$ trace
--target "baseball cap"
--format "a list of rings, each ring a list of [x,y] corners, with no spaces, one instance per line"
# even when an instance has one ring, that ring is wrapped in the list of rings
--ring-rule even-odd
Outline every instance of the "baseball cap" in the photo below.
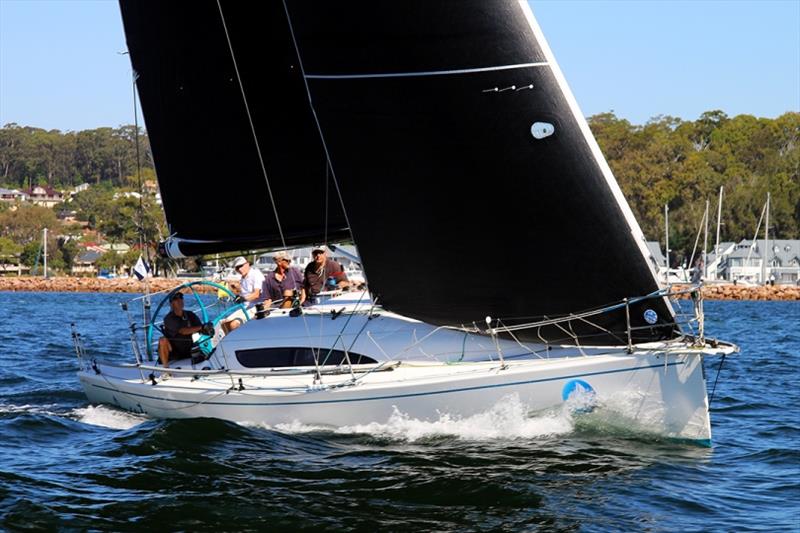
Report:
[[[287,251],[277,251],[273,256],[273,260],[276,262],[283,259],[290,261],[293,259]]]
[[[233,267],[235,269],[243,265],[248,262],[246,258],[239,256],[234,260]]]
[[[171,302],[177,299],[183,299],[183,294],[180,292],[176,291],[169,295],[169,301]]]
[[[319,252],[325,253],[329,252],[329,251],[328,247],[324,245],[319,245],[321,246],[314,247],[312,250],[312,254]]]

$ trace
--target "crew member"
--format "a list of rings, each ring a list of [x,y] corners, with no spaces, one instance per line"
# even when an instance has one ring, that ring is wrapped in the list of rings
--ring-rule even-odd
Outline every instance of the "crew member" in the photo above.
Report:
[[[169,297],[171,311],[165,316],[163,324],[165,337],[159,339],[158,348],[159,358],[163,367],[168,368],[170,360],[185,359],[191,357],[192,343],[192,334],[206,332],[213,334],[213,326],[209,323],[204,326],[200,320],[193,312],[184,310],[184,300],[182,292],[174,292]]]
[[[343,290],[349,287],[349,282],[347,277],[341,264],[332,259],[328,258],[328,248],[325,246],[320,246],[312,250],[313,261],[309,263],[305,270],[304,283],[306,294],[309,299],[313,299],[317,294],[323,291],[336,290]]]

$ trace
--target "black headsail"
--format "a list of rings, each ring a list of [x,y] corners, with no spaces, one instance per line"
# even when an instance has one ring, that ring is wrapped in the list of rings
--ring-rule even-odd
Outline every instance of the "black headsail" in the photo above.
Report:
[[[473,0],[403,2],[366,0],[340,3],[287,1],[277,12],[275,2],[239,7],[233,2],[184,4],[184,9],[123,2],[123,14],[134,66],[141,59],[130,30],[135,25],[143,41],[153,37],[152,18],[133,19],[147,10],[192,11],[170,23],[204,28],[187,43],[173,35],[176,29],[158,22],[161,46],[167,34],[176,65],[160,70],[196,68],[216,77],[210,69],[228,69],[230,50],[216,29],[222,11],[230,32],[238,25],[234,46],[237,58],[249,54],[253,73],[277,48],[301,70],[272,79],[264,67],[265,81],[245,81],[246,95],[268,109],[273,105],[270,91],[282,91],[283,128],[292,129],[296,143],[272,135],[274,156],[284,152],[286,143],[314,158],[327,151],[372,291],[388,309],[431,323],[453,325],[481,323],[488,314],[510,325],[572,313],[658,290],[640,230],[569,91],[525,1]],[[225,136],[238,139],[232,149],[216,155],[220,166],[246,153],[249,127],[242,119],[225,123],[224,117],[243,115],[241,94],[219,86],[194,110],[193,124],[226,124]],[[624,309],[560,327],[518,332],[520,338],[571,342],[571,335],[589,336],[584,343],[613,344],[625,342],[626,315]],[[630,306],[635,342],[659,339],[673,335],[671,307],[660,297]],[[172,110],[162,105],[151,122],[141,77],[139,86],[162,189],[180,169],[167,176],[161,161],[175,134],[186,131]],[[311,198],[322,198],[322,187],[307,186],[315,170],[296,158],[285,158],[281,175]],[[241,226],[219,227],[214,219],[201,225],[221,238],[239,238]],[[264,224],[243,231],[270,233],[269,204],[260,201]],[[254,19],[262,26],[260,43],[246,36]],[[163,98],[163,83],[154,83],[151,99]],[[151,61],[159,62],[160,47],[151,45]],[[214,58],[204,69],[195,53]],[[155,125],[167,128],[159,145]],[[317,223],[319,219],[298,217],[295,222]],[[238,39],[251,39],[247,46],[235,45]],[[195,226],[186,218],[185,235]],[[305,232],[310,236],[316,228],[300,225]],[[304,214],[317,214],[307,205]],[[339,213],[340,229],[347,225]]]

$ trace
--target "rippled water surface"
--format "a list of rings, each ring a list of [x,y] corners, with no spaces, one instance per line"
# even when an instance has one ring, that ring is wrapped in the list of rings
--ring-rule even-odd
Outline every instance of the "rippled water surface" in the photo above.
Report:
[[[245,426],[209,419],[177,421],[148,420],[112,408],[88,405],[76,377],[76,362],[69,335],[69,322],[77,322],[91,354],[121,360],[129,358],[125,318],[117,305],[126,294],[0,293],[0,490],[0,529],[42,529],[319,530],[774,531],[800,531],[800,364],[800,302],[706,302],[708,332],[741,345],[743,353],[725,360],[712,407],[713,447],[709,449],[657,439],[606,423],[603,418],[558,411],[531,416],[512,398],[487,408],[487,412],[462,421],[443,416],[438,422],[420,422],[398,414],[386,423],[333,430],[299,425],[273,427]],[[720,360],[706,359],[710,389]]]

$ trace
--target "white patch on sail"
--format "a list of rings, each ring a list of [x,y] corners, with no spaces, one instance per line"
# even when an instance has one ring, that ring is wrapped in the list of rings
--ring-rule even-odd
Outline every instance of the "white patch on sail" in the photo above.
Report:
[[[519,4],[544,55],[579,127],[590,148],[595,159],[609,187],[630,227],[631,233],[650,271],[656,285],[660,286],[655,270],[649,258],[651,254],[647,248],[644,235],[618,184],[589,127],[544,36],[526,0],[519,0]],[[674,318],[675,312],[668,298],[663,298],[665,304]]]
[[[531,127],[531,133],[535,139],[543,139],[553,134],[555,130],[554,126],[552,124],[544,122],[535,122]]]

